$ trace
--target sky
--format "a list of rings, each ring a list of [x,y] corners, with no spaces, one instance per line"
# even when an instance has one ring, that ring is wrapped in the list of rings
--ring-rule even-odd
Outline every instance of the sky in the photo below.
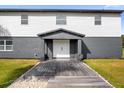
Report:
[[[0,5],[0,9],[73,9],[77,10],[82,9],[86,9],[101,10],[124,10],[124,5]],[[122,30],[122,34],[124,34],[124,11],[121,15],[121,20]]]

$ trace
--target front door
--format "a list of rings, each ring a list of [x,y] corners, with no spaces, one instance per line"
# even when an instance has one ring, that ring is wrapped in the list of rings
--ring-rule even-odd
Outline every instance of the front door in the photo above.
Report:
[[[70,44],[69,40],[53,40],[53,57],[56,58],[70,58]]]

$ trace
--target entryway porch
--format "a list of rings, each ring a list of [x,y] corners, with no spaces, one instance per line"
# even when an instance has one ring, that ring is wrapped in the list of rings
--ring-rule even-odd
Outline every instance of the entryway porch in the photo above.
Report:
[[[45,60],[48,59],[79,59],[83,58],[81,46],[82,42],[81,44],[82,39],[84,36],[84,35],[79,33],[73,32],[69,30],[61,29],[56,29],[58,30],[49,31],[45,33],[38,34],[39,37],[44,40],[44,56]]]

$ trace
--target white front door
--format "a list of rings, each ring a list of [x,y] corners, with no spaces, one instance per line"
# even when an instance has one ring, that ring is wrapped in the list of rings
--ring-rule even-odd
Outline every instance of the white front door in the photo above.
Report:
[[[70,45],[69,40],[53,40],[53,57],[58,58],[69,58],[70,56]]]

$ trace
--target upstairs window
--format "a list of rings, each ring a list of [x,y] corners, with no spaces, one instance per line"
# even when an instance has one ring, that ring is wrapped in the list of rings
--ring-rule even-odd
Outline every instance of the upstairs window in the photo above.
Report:
[[[0,40],[0,51],[12,51],[13,49],[13,44],[12,40]]]
[[[96,15],[95,18],[95,25],[101,25],[101,15]]]
[[[21,15],[21,24],[23,25],[27,25],[28,23],[28,15]]]
[[[56,25],[66,25],[66,16],[64,15],[56,15]]]

